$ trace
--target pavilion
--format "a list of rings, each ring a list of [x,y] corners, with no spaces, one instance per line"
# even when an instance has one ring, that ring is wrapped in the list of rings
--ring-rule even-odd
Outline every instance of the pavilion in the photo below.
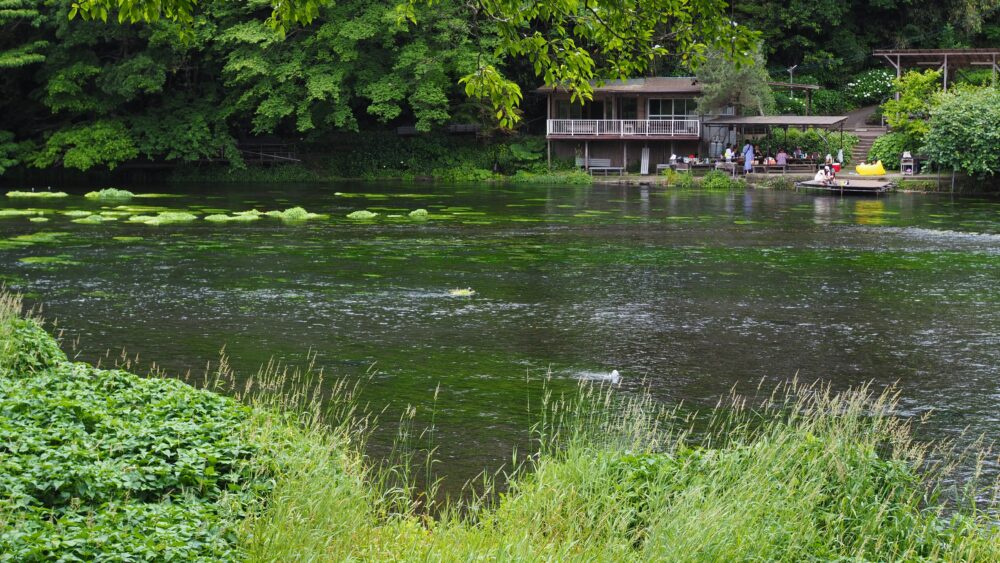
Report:
[[[896,71],[897,78],[901,77],[906,69],[924,67],[934,68],[943,72],[943,87],[947,92],[952,69],[980,67],[991,68],[993,77],[993,84],[997,85],[997,75],[1000,68],[1000,49],[888,49],[888,50],[874,50],[874,56],[884,58]]]

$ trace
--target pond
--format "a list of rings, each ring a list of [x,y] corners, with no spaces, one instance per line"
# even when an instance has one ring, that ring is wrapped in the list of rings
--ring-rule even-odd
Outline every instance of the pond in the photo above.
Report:
[[[184,187],[181,196],[114,202],[91,202],[71,188],[69,197],[43,200],[7,199],[7,209],[36,209],[29,215],[0,210],[0,280],[43,305],[86,361],[121,349],[175,373],[201,373],[223,346],[240,374],[251,374],[271,357],[302,365],[310,349],[328,377],[362,378],[375,365],[362,397],[377,411],[388,405],[372,447],[384,451],[395,433],[393,422],[408,404],[418,407],[417,427],[434,422],[434,441],[450,486],[509,461],[514,445],[523,448],[544,377],[554,391],[573,391],[578,380],[619,369],[624,393],[647,387],[661,402],[712,405],[732,388],[749,391],[793,378],[830,381],[837,389],[870,381],[880,386],[900,382],[904,415],[936,411],[927,432],[933,438],[957,436],[964,428],[996,437],[1000,379],[1000,200],[899,194],[874,199],[760,190],[732,194],[619,186],[460,186],[340,184],[299,186]],[[298,223],[265,217],[255,221],[214,223],[199,218],[212,213],[285,209],[296,205],[329,216]],[[198,214],[193,222],[159,226],[128,222],[128,217],[167,210]],[[73,223],[88,210],[116,220],[92,224]],[[345,217],[359,209],[380,214],[367,222]],[[135,192],[177,191],[176,187],[130,186]],[[410,218],[410,210],[427,209],[426,219]]]

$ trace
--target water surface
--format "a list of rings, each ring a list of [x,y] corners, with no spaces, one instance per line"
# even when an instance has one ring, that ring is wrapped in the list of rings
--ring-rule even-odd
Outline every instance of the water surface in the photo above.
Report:
[[[376,409],[389,405],[383,420],[392,420],[408,405],[417,405],[421,425],[434,418],[442,470],[455,483],[509,460],[512,446],[525,443],[528,401],[538,401],[536,381],[551,370],[553,389],[572,390],[577,380],[618,369],[626,392],[636,392],[646,380],[654,396],[667,403],[710,404],[733,387],[746,390],[790,378],[830,380],[837,388],[873,380],[878,386],[900,382],[906,415],[936,410],[929,434],[952,438],[964,429],[997,436],[1000,392],[1000,201],[900,194],[874,199],[757,190],[740,193],[681,192],[631,187],[528,187],[341,184],[271,187],[188,187],[183,197],[134,200],[130,204],[206,213],[301,206],[330,217],[294,225],[268,218],[249,223],[162,225],[130,224],[119,203],[88,202],[77,194],[59,201],[5,201],[7,208],[39,208],[46,223],[13,216],[0,219],[0,275],[8,285],[41,302],[88,361],[122,348],[177,373],[202,371],[224,344],[236,369],[247,375],[272,356],[299,364],[311,349],[328,376],[362,377],[374,363],[377,373],[363,395]],[[99,225],[73,224],[64,210],[121,211],[120,220]],[[373,221],[351,221],[344,216],[362,208],[381,214]],[[426,221],[411,220],[407,213],[420,207],[430,212]],[[163,187],[125,186],[137,192],[165,191]],[[390,423],[375,446],[391,441]],[[452,294],[468,287],[472,296]]]

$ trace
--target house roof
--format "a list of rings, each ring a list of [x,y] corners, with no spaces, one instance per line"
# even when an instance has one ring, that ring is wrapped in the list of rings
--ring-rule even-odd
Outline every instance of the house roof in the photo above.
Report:
[[[734,117],[728,116],[721,117],[705,122],[705,125],[717,125],[745,127],[750,126],[783,127],[800,127],[835,128],[841,126],[847,120],[847,116],[815,116],[781,115],[779,116],[738,116]]]
[[[593,83],[595,93],[634,93],[653,94],[657,93],[672,94],[699,94],[703,91],[701,85],[694,77],[651,77],[608,81],[600,85]],[[535,91],[542,93],[547,93],[557,90],[563,92],[569,91],[563,87],[556,88],[549,86],[542,86]]]

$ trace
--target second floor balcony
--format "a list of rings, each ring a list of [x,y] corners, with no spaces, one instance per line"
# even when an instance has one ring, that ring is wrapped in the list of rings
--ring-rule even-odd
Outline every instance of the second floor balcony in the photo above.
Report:
[[[579,139],[583,140],[606,139],[699,139],[701,132],[701,120],[695,116],[689,118],[641,120],[637,119],[548,119],[547,124],[547,139]]]

